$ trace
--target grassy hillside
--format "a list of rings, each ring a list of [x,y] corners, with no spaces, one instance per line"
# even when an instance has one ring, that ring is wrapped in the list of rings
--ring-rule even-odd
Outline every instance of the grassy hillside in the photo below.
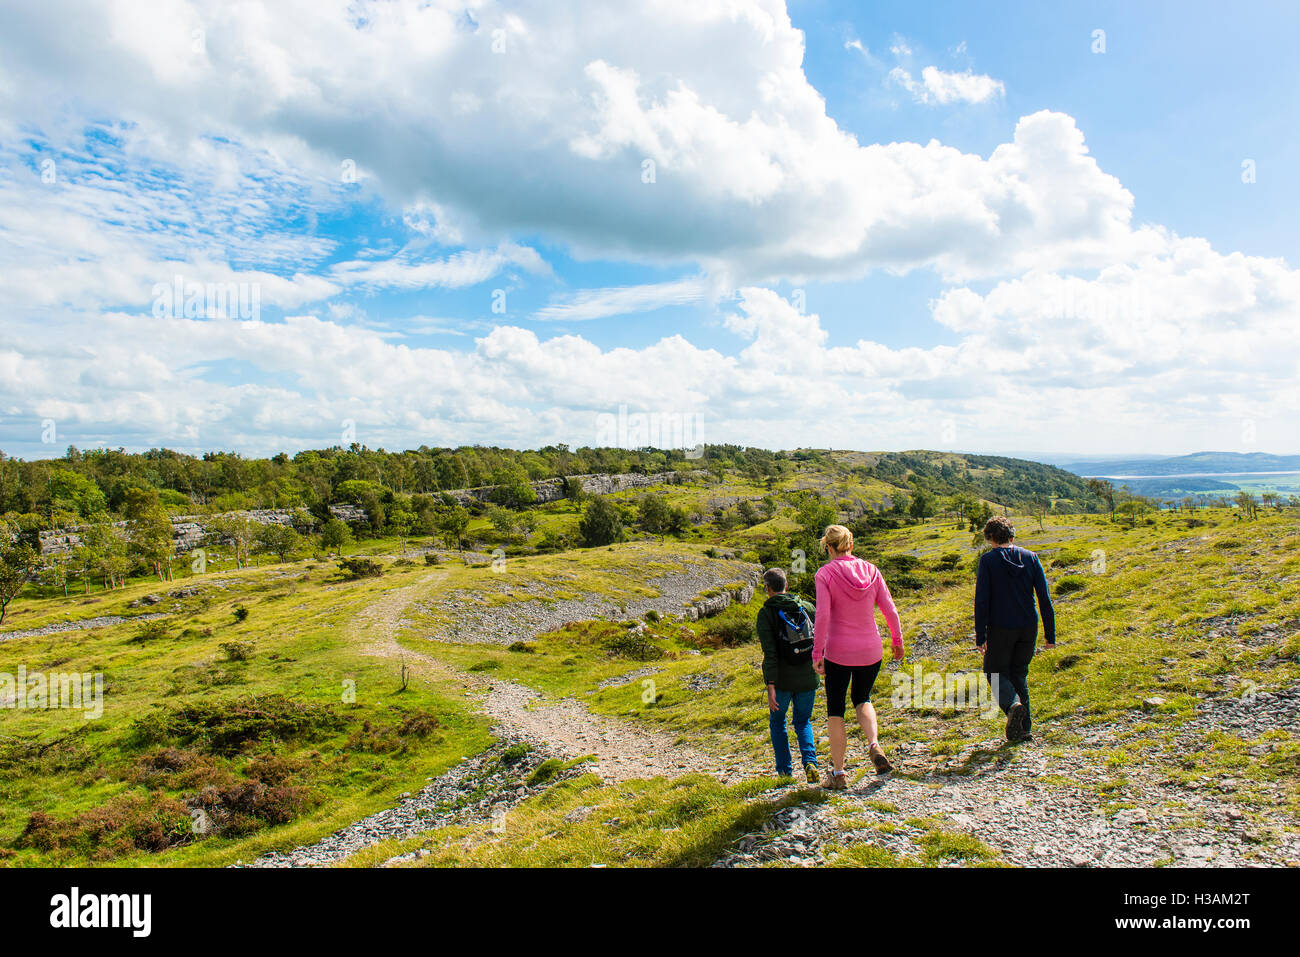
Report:
[[[970,641],[974,546],[969,524],[953,515],[921,521],[858,510],[879,491],[915,489],[934,476],[990,492],[1047,487],[1056,471],[964,455],[798,452],[781,478],[724,468],[705,481],[651,491],[700,518],[678,535],[648,535],[636,525],[640,492],[611,496],[626,511],[628,541],[601,548],[537,549],[547,527],[576,528],[583,505],[565,500],[535,510],[540,524],[527,541],[500,541],[489,522],[473,535],[482,550],[461,557],[424,536],[367,539],[348,550],[379,562],[381,576],[345,581],[335,562],[308,557],[238,571],[221,567],[166,583],[137,578],[124,588],[71,597],[28,589],[14,603],[0,633],[0,673],[102,672],[105,682],[103,717],[85,721],[79,711],[6,708],[0,736],[0,856],[6,864],[220,865],[311,844],[482,755],[522,755],[504,826],[495,816],[461,814],[489,785],[437,809],[439,826],[364,847],[344,861],[352,865],[553,864],[705,865],[746,861],[838,864],[1024,863],[1035,851],[985,814],[983,830],[961,822],[972,815],[940,803],[955,792],[976,801],[1025,800],[1021,788],[1032,781],[1031,808],[1065,802],[1111,827],[1142,811],[1168,835],[1218,835],[1239,862],[1292,860],[1300,800],[1300,753],[1290,696],[1300,674],[1300,526],[1294,509],[1262,511],[1252,522],[1230,509],[1146,513],[1123,525],[1091,513],[1018,518],[1020,542],[1042,554],[1056,598],[1061,647],[1036,657],[1031,675],[1037,723],[1033,745],[1001,746],[999,722],[971,710],[890,695],[915,669],[950,678],[979,669]],[[850,745],[856,789],[834,795],[773,780],[753,617],[763,598],[740,603],[754,559],[778,559],[826,514],[859,525],[858,554],[881,565],[901,609],[908,659],[883,670],[875,698],[897,773],[886,783],[863,771],[859,744]],[[579,760],[585,743],[617,751],[617,728],[644,730],[661,750],[685,745],[731,772],[718,778],[642,751],[652,775],[611,779]],[[484,710],[504,688],[528,691],[513,716],[589,713],[595,737],[510,744]],[[724,594],[737,601],[704,621],[682,617],[687,605]],[[40,631],[70,620],[100,623],[83,631]],[[742,500],[756,503],[753,524],[735,520]],[[1159,847],[1135,860],[1163,863]]]

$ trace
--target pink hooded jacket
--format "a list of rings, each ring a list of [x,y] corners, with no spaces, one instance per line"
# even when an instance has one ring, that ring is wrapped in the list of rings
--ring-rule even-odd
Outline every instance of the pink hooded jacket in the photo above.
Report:
[[[848,666],[871,665],[881,661],[883,656],[883,642],[877,626],[875,612],[877,605],[884,612],[894,648],[902,648],[900,619],[888,588],[878,569],[873,564],[848,554],[833,559],[821,567],[815,575],[816,595],[813,659],[819,661],[825,658],[837,664]]]

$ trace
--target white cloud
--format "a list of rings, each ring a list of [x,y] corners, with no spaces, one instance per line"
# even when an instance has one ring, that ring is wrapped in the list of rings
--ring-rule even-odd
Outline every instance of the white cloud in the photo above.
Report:
[[[441,259],[420,261],[408,253],[381,260],[353,260],[334,264],[330,270],[331,277],[342,285],[355,285],[373,289],[382,288],[412,289],[445,287],[456,288],[477,284],[495,276],[508,267],[517,266],[533,273],[544,274],[549,272],[549,267],[534,249],[511,243],[503,243],[491,250],[464,250]]]
[[[1002,97],[1006,91],[1002,82],[988,76],[967,71],[959,73],[943,71],[934,66],[926,66],[922,71],[922,81],[916,82],[908,71],[900,67],[893,68],[890,72],[890,78],[909,92],[917,102],[926,104],[983,103]]]
[[[467,21],[461,3],[400,0],[370,7],[360,21],[350,0],[293,0],[261,5],[192,0],[155,23],[128,4],[48,2],[13,16],[2,45],[7,81],[0,111],[51,128],[68,106],[124,117],[159,155],[185,156],[194,139],[219,134],[253,151],[263,149],[316,177],[337,179],[341,162],[351,160],[392,207],[440,209],[433,219],[469,244],[489,247],[509,236],[543,234],[587,257],[623,258],[721,271],[741,282],[863,275],[871,269],[933,266],[955,275],[1001,275],[1019,268],[1030,249],[1039,268],[1091,268],[1098,245],[1124,253],[1111,225],[1128,222],[1132,200],[1094,167],[1076,161],[1083,145],[1070,117],[1047,113],[1025,118],[1007,150],[1016,151],[1028,129],[1056,151],[1041,160],[1060,171],[1047,194],[1026,170],[933,143],[864,145],[837,126],[803,72],[804,41],[779,0],[663,0],[648,7],[595,4],[580,17],[544,0],[503,5],[483,0]],[[995,83],[973,75],[937,73],[918,82],[933,97],[979,97]],[[1053,235],[1050,209],[1059,202],[1089,210],[1070,237]],[[204,53],[191,52],[194,24],[205,29]],[[492,35],[506,30],[504,53],[493,53]],[[641,181],[646,159],[657,167],[653,184]],[[65,25],[78,22],[75,43]]]
[[[648,311],[668,306],[703,302],[718,295],[714,284],[703,278],[696,278],[658,283],[631,286],[585,289],[558,299],[550,304],[537,310],[531,318],[540,320],[581,321]]]
[[[1239,447],[1243,421],[1254,422],[1260,447],[1295,447],[1300,413],[1296,352],[1286,347],[1300,318],[1300,277],[1278,260],[1215,253],[1201,240],[1178,240],[1167,255],[1104,270],[1092,281],[1040,272],[996,285],[984,295],[956,286],[933,302],[934,317],[958,335],[955,345],[893,348],[874,341],[833,344],[817,315],[802,313],[768,288],[744,287],[724,326],[742,343],[734,353],[701,347],[674,333],[640,348],[603,348],[578,335],[542,338],[530,330],[501,325],[476,338],[469,352],[410,346],[378,330],[302,316],[281,323],[108,315],[92,325],[81,318],[15,323],[0,359],[0,406],[29,416],[10,420],[4,440],[11,447],[18,422],[28,422],[33,442],[40,417],[54,417],[65,436],[99,436],[110,444],[217,446],[262,451],[333,444],[340,421],[354,419],[366,444],[386,447],[479,441],[520,446],[595,442],[595,416],[620,408],[701,416],[708,438],[768,446],[935,447],[952,424],[956,446],[987,451],[1010,447],[1106,452],[1152,448]],[[246,384],[226,382],[208,372],[214,362],[235,362],[258,370]],[[438,320],[405,323],[412,331],[460,332]],[[76,335],[77,348],[50,348]]]
[[[581,18],[542,0],[502,4],[399,1],[359,9],[349,0],[290,0],[264,5],[192,0],[158,11],[129,2],[46,2],[9,11],[0,50],[0,143],[39,143],[0,149],[0,301],[8,311],[0,358],[1,440],[46,415],[109,445],[183,445],[264,451],[335,443],[340,420],[354,419],[366,444],[594,442],[594,416],[621,406],[703,414],[709,436],[764,445],[936,446],[942,422],[955,421],[958,446],[1139,450],[1156,434],[1171,447],[1231,446],[1244,417],[1259,422],[1260,444],[1296,445],[1298,276],[1279,261],[1215,252],[1207,242],[1132,222],[1133,196],[1095,161],[1072,117],[1048,110],[1025,116],[986,158],[937,143],[865,143],[837,126],[803,72],[803,38],[778,0],[662,0],[649,6],[591,5]],[[540,309],[534,318],[583,320],[741,294],[723,327],[738,337],[736,351],[702,347],[675,333],[638,348],[603,348],[587,339],[424,316],[393,328],[422,335],[482,332],[467,352],[411,346],[390,329],[365,328],[343,292],[462,288],[504,274],[548,275],[551,243],[581,257],[683,265],[690,279],[573,292]],[[849,277],[880,269],[934,268],[949,284],[932,311],[956,342],[929,348],[833,343],[816,315],[802,314],[765,286],[771,280]],[[148,316],[150,288],[178,273],[206,282],[258,282],[265,303],[311,313],[278,322]],[[988,102],[1003,95],[1002,83],[984,75],[899,68],[898,82],[927,103]],[[406,225],[412,240],[321,236],[313,215],[371,199]],[[36,159],[57,156],[59,180],[42,184]],[[355,163],[359,184],[340,185],[343,162]],[[504,52],[492,52],[495,29],[505,30]],[[986,293],[965,284],[993,278]]]

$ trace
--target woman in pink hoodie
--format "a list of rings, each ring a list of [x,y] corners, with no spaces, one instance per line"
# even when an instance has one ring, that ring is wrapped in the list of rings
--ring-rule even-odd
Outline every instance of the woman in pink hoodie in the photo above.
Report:
[[[877,606],[883,611],[891,634],[894,660],[902,659],[904,652],[899,617],[887,585],[876,566],[852,555],[853,534],[842,525],[830,525],[820,541],[830,558],[815,574],[816,596],[813,656],[815,671],[825,676],[828,726],[833,767],[824,786],[842,790],[848,786],[844,770],[847,737],[844,725],[845,699],[849,692],[860,725],[869,742],[869,754],[878,774],[893,770],[878,741],[877,716],[869,698],[883,659],[883,644],[875,616]]]

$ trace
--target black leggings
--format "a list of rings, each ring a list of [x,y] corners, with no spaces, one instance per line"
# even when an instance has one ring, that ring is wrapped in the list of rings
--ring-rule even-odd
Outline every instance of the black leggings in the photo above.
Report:
[[[881,666],[881,661],[870,665],[851,666],[841,665],[826,659],[824,661],[827,710],[828,716],[844,718],[846,692],[850,692],[851,683],[851,700],[855,708],[861,704],[869,702],[872,689]]]

